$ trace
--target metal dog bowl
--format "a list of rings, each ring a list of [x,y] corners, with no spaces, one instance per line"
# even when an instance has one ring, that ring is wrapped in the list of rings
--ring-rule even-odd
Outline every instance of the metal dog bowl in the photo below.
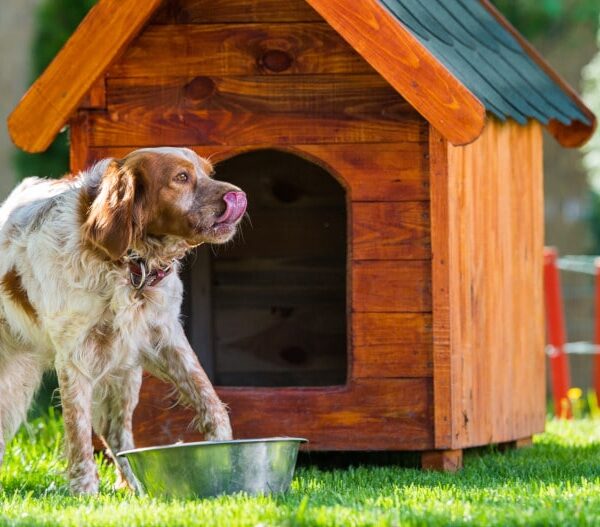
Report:
[[[299,447],[307,439],[278,437],[275,438],[185,443],[163,446],[142,448],[120,452],[118,456],[126,457],[141,487],[151,496],[163,496],[175,498],[201,498],[243,491],[252,494],[284,492],[288,489],[293,476]]]

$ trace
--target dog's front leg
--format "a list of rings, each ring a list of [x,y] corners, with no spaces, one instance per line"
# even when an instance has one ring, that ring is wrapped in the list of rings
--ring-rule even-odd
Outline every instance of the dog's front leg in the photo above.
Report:
[[[72,492],[79,494],[92,494],[98,491],[98,474],[93,455],[91,411],[92,393],[92,382],[71,364],[57,364],[57,371],[63,411],[66,445],[66,453],[68,465],[68,477]]]
[[[145,356],[145,367],[149,372],[174,384],[181,395],[183,402],[192,407],[197,415],[198,428],[205,436],[206,440],[226,440],[232,438],[232,434],[230,422],[226,407],[219,398],[190,345],[181,326],[177,323],[177,327],[169,336],[161,335],[160,344],[153,354]]]
[[[132,420],[134,410],[137,405],[142,378],[142,368],[136,366],[113,374],[113,378],[98,388],[103,397],[101,404],[95,401],[92,414],[94,431],[101,437],[107,448],[107,453],[117,468],[117,479],[116,488],[123,488],[127,487],[139,493],[143,492],[136,479],[126,458],[115,456],[118,452],[135,448],[133,439]]]

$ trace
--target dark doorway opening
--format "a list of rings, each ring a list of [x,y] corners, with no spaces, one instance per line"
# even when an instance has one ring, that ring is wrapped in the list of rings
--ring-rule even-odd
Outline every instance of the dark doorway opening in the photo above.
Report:
[[[345,384],[347,364],[346,262],[347,258],[346,209],[345,191],[338,181],[322,167],[295,155],[275,150],[260,150],[236,156],[216,166],[216,177],[240,186],[248,195],[248,214],[235,240],[225,246],[201,246],[187,262],[183,276],[186,291],[183,309],[186,332],[214,384],[230,386],[317,386]]]

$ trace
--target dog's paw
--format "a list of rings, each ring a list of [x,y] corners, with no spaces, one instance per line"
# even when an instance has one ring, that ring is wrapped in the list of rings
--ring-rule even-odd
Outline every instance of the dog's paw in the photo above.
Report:
[[[219,416],[213,420],[211,424],[205,432],[205,440],[232,440],[232,431],[229,417],[226,412],[224,415]]]
[[[120,460],[117,470],[117,478],[114,487],[115,490],[129,490],[138,495],[145,495],[144,491],[133,474],[128,462],[125,460]]]
[[[69,483],[71,492],[76,495],[93,495],[98,493],[99,484],[99,480],[97,474],[91,475],[81,476],[76,478],[72,478]]]
[[[145,493],[137,481],[133,478],[129,479],[118,473],[117,475],[117,479],[114,485],[114,490],[118,491],[123,490],[128,490],[138,495],[142,495]]]

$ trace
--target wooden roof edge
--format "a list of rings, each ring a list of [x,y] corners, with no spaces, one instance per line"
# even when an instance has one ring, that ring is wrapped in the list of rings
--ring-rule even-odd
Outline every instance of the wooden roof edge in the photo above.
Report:
[[[424,46],[377,0],[363,0],[359,3],[346,0],[305,0],[378,72],[435,128],[451,143],[458,146],[470,143],[477,139],[485,126],[486,112],[480,100],[470,91]]]
[[[548,130],[562,146],[571,148],[583,146],[592,137],[597,125],[597,120],[595,115],[585,104],[579,95],[546,61],[539,53],[510,23],[496,8],[489,0],[480,0],[481,3],[500,24],[515,38],[529,56],[573,101],[577,107],[590,121],[589,125],[578,120],[573,121],[569,126],[553,119],[545,126]]]
[[[107,70],[110,65],[138,33],[163,0],[100,0],[89,12],[69,39],[53,60],[27,91],[8,118],[8,132],[15,145],[28,152],[42,152],[48,147],[76,109],[95,81]]]

